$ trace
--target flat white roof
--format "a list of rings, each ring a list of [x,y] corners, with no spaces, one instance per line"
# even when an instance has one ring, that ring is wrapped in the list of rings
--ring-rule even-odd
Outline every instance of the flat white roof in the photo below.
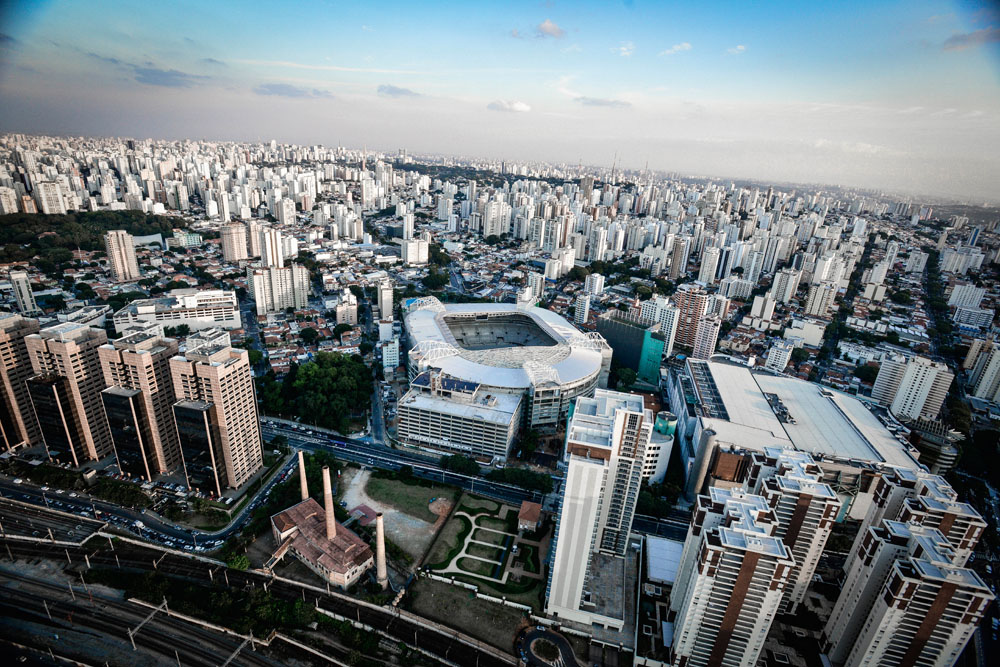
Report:
[[[520,395],[502,394],[495,394],[496,404],[489,406],[478,402],[472,403],[467,403],[415,392],[408,393],[399,401],[399,408],[404,407],[431,411],[468,419],[474,419],[492,423],[507,427],[511,422],[522,399]]]
[[[673,584],[676,579],[683,549],[684,543],[660,537],[646,536],[647,562],[647,578],[656,582]]]

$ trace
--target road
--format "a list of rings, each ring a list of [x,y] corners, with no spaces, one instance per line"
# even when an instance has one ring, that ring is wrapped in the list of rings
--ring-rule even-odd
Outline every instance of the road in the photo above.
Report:
[[[580,664],[575,655],[571,645],[565,637],[558,633],[545,629],[541,626],[528,628],[516,641],[517,652],[522,661],[531,667],[549,667],[552,663],[538,656],[534,651],[532,645],[537,640],[545,640],[550,642],[559,650],[561,663],[565,667],[575,667]]]

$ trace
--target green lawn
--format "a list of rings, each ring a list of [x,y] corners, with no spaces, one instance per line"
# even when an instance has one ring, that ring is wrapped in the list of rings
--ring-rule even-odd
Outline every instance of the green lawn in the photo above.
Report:
[[[503,555],[503,551],[500,549],[476,543],[471,543],[466,550],[466,554],[495,561],[498,563],[501,562]]]
[[[365,488],[366,493],[372,498],[416,518],[432,523],[439,517],[430,511],[429,506],[432,499],[448,493],[447,489],[411,485],[395,480],[376,477],[370,477]]]
[[[461,501],[460,510],[465,511],[471,515],[479,513],[487,513],[494,514],[498,513],[500,506],[497,502],[487,499],[469,495],[465,495]]]
[[[462,570],[471,574],[486,576],[491,577],[496,565],[473,559],[466,558],[462,558],[457,561],[457,567]]]
[[[496,530],[508,532],[512,534],[516,534],[516,512],[514,515],[514,529],[511,531],[510,521],[502,519],[490,517],[481,517],[476,520],[477,525]]]
[[[490,544],[498,545],[502,544],[506,538],[506,536],[489,530],[477,529],[473,535],[473,539],[478,541],[492,543]]]
[[[441,569],[447,566],[463,546],[466,537],[472,529],[470,521],[466,517],[458,516],[452,518],[444,527],[438,537],[426,562],[433,569]]]

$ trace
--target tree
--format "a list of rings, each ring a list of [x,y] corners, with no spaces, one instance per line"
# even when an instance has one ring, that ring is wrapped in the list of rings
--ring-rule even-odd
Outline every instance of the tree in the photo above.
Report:
[[[810,355],[808,351],[803,348],[794,348],[791,354],[791,361],[796,364],[801,363],[808,360]]]
[[[319,339],[319,332],[315,329],[311,327],[305,327],[300,330],[300,337],[305,344],[310,345],[314,344]]]
[[[857,377],[863,382],[870,384],[873,384],[878,376],[879,368],[870,364],[866,364],[854,368],[853,375]]]
[[[243,571],[247,570],[250,566],[249,558],[244,554],[233,554],[227,560],[227,565],[232,569]]]
[[[437,267],[432,265],[426,276],[423,277],[421,281],[425,288],[432,290],[437,290],[442,288],[450,282],[450,278],[446,272],[440,271]]]
[[[635,382],[637,378],[637,374],[635,370],[627,367],[620,367],[618,370],[618,389],[622,391],[628,391]]]
[[[537,449],[539,442],[539,435],[537,431],[533,429],[529,429],[522,438],[520,446],[524,456],[526,457],[534,454]]]
[[[439,462],[443,469],[458,473],[473,476],[478,476],[480,471],[479,465],[473,459],[459,454],[442,456]]]
[[[493,234],[486,237],[485,242],[489,245],[494,246],[498,245],[501,241],[500,236]]]
[[[333,332],[335,336],[339,337],[343,334],[352,330],[354,328],[350,325],[345,323],[340,323],[335,326]]]
[[[260,363],[263,359],[263,354],[261,351],[253,349],[248,349],[249,361],[251,366],[255,366]]]

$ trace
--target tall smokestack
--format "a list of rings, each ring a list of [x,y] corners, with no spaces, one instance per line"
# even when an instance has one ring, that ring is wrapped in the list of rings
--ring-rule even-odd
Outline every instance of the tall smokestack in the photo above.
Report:
[[[376,567],[377,581],[384,591],[388,586],[388,582],[386,560],[383,516],[381,512],[376,514]]]
[[[298,451],[298,464],[300,480],[301,500],[307,500],[309,497],[304,458],[304,452],[301,450]]]
[[[329,466],[324,466],[322,470],[324,491],[324,500],[327,538],[332,541],[336,536],[336,525],[334,511],[334,505]]]

